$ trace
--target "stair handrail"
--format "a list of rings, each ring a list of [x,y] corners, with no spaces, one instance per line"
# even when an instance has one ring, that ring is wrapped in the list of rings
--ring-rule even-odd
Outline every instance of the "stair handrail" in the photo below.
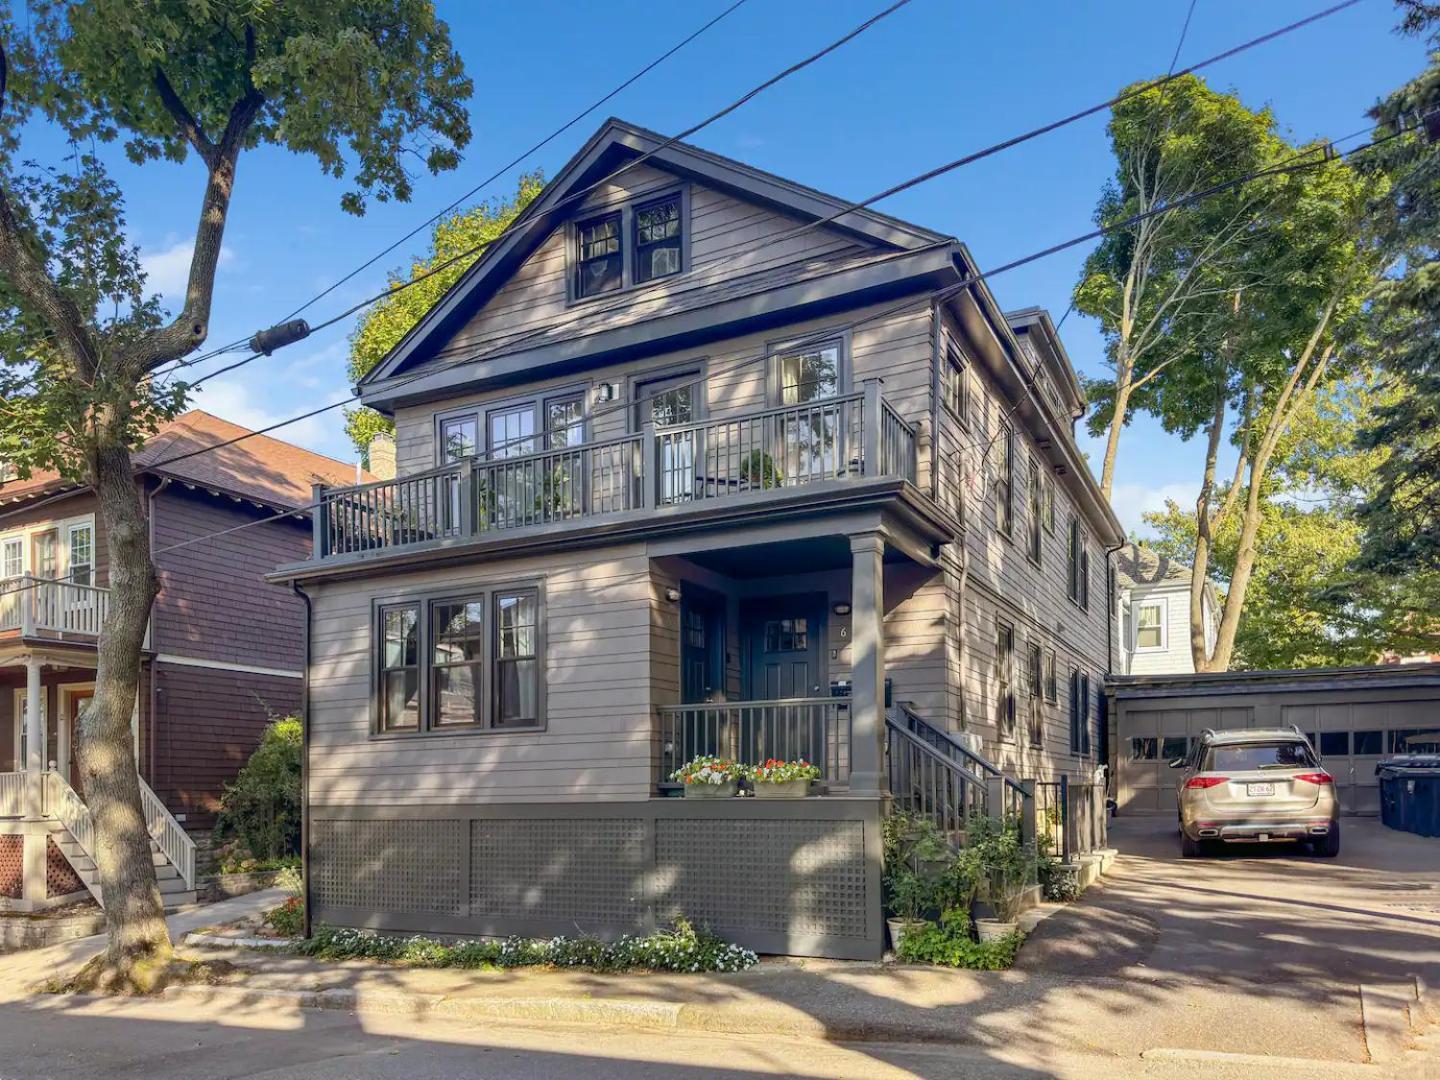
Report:
[[[54,768],[45,773],[45,812],[60,822],[71,835],[85,853],[93,858],[96,846],[93,816],[89,808],[61,774]]]
[[[988,813],[988,795],[986,781],[909,728],[892,714],[886,714],[888,770],[896,805],[906,809],[915,800],[920,804],[916,809],[945,834],[964,827],[972,809],[980,813]],[[948,774],[956,783],[955,792],[959,797],[953,801],[939,797],[945,788],[938,783],[921,781],[918,788],[896,785],[897,751],[898,746],[905,746],[931,763],[932,767]],[[966,794],[968,789],[975,793],[974,800]]]
[[[140,786],[142,802],[148,831],[156,841],[160,849],[184,881],[188,890],[195,890],[196,848],[194,841],[170,812],[144,779],[137,777]]]
[[[960,755],[988,776],[1003,777],[1006,787],[1023,794],[1023,786],[997,766],[958,740],[949,732],[927,720],[905,702],[897,702],[896,706],[905,718],[905,726],[915,734],[932,742],[939,740],[944,742],[948,750]]]

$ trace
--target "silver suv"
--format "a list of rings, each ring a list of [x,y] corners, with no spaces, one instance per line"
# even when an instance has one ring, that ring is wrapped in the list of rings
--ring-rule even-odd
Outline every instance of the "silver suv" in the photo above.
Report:
[[[1169,762],[1171,768],[1182,770],[1177,790],[1183,858],[1200,856],[1208,843],[1262,843],[1287,840],[1308,843],[1316,854],[1326,857],[1338,856],[1340,841],[1338,805],[1332,776],[1322,768],[1308,739],[1295,727],[1280,729],[1206,730],[1183,757]]]

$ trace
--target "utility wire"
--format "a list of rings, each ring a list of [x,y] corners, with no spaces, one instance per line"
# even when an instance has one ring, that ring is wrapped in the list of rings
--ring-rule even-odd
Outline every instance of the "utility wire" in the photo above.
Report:
[[[771,87],[808,67],[844,46],[881,21],[909,4],[912,0],[895,0],[891,4],[827,45],[767,79],[708,117],[659,143],[653,148],[629,160],[614,171],[561,199],[545,212],[552,213],[577,202],[658,154],[737,110]],[[310,328],[310,334],[326,329],[376,302],[404,291],[464,260],[468,259],[530,224],[530,220],[522,217],[490,239],[479,243],[409,278],[363,300]],[[246,358],[244,364],[266,354],[257,352]]]
[[[935,167],[823,217],[804,224],[771,240],[771,244],[811,231],[919,185],[1089,117],[1152,90],[1294,32],[1357,5],[1361,0],[1345,0],[1206,58],[1178,72],[1173,72],[1063,117]],[[665,141],[603,179],[556,203],[550,213],[581,197],[743,105],[761,91],[839,47],[909,1],[900,0],[825,49],[772,78],[711,117]],[[475,255],[530,223],[518,220],[488,241],[481,242],[390,289],[362,301],[315,327],[317,331],[339,322],[367,306],[410,287],[470,256]],[[219,374],[241,367],[264,354],[254,354],[213,374]],[[191,385],[200,385],[208,375]]]

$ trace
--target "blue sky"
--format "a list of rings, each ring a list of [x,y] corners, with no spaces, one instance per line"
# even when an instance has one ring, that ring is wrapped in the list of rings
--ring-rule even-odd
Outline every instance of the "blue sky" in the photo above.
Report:
[[[695,136],[695,143],[838,195],[861,198],[915,173],[1107,97],[1128,82],[1164,73],[1175,47],[1189,0],[985,3],[974,0],[917,0],[837,52]],[[439,0],[477,89],[470,105],[475,136],[459,171],[419,179],[412,204],[377,206],[358,221],[338,208],[343,186],[320,175],[313,160],[266,148],[243,158],[221,267],[210,343],[217,346],[270,324],[409,230],[721,10],[729,1],[608,0],[605,4],[536,0],[512,5]],[[1110,164],[1102,114],[903,194],[879,208],[965,240],[982,266],[994,266],[1085,231]],[[750,0],[739,10],[527,163],[552,175],[610,113],[669,134],[690,125],[879,10],[881,0]],[[1423,45],[1392,33],[1396,13],[1388,0],[1368,2],[1206,71],[1211,86],[1236,90],[1250,106],[1269,104],[1294,138],[1338,137],[1364,126],[1367,107],[1423,64]],[[347,395],[345,324],[207,384],[194,404],[246,425],[261,426]],[[183,284],[202,177],[198,162],[113,167],[127,192],[129,228],[143,251],[155,291],[176,296]],[[1115,503],[1128,528],[1167,496],[1193,501],[1201,452],[1140,419],[1124,434]],[[1199,0],[1180,58],[1181,67],[1327,6],[1322,0]],[[1085,253],[1078,248],[994,279],[991,285],[1005,308],[1041,304],[1061,316]],[[314,323],[381,288],[385,271],[424,249],[424,233],[308,311]],[[350,459],[339,410],[280,432],[302,445]],[[1061,333],[1079,370],[1098,374],[1103,356],[1094,324],[1071,315]],[[511,177],[482,192],[482,197],[514,189]],[[1087,438],[1084,445],[1098,468],[1101,445]]]

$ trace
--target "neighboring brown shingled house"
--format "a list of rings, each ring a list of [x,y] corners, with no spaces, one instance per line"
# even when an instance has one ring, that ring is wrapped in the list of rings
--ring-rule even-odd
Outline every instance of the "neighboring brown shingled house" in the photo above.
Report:
[[[307,511],[312,483],[355,483],[357,466],[319,455],[195,409],[165,424],[133,457],[148,515],[161,589],[154,606],[136,711],[136,740],[141,774],[188,829],[209,826],[223,789],[250,754],[268,717],[296,711],[301,701],[305,606],[289,589],[267,583],[263,575],[277,564],[308,557],[312,537]],[[0,484],[0,773],[21,770],[27,662],[39,668],[46,733],[43,755],[76,785],[72,721],[93,687],[96,636],[108,601],[108,559],[104,524],[91,489],[51,473]],[[171,547],[214,532],[254,524],[241,531],[183,547]],[[19,589],[22,574],[54,582]],[[170,460],[209,446],[217,449],[179,460]],[[294,516],[264,522],[278,512],[294,509]]]

